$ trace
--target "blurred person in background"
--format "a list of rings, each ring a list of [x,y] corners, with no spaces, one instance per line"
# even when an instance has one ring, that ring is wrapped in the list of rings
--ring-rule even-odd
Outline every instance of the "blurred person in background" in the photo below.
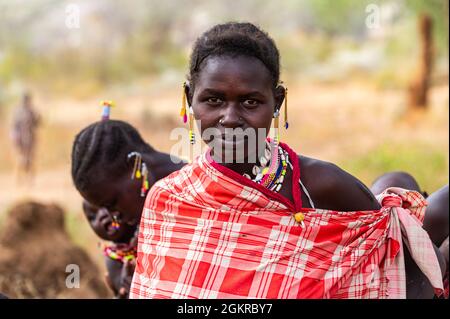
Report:
[[[17,176],[18,181],[21,182],[28,179],[31,183],[34,175],[34,158],[36,145],[37,141],[36,136],[36,131],[40,123],[40,118],[38,114],[34,109],[31,93],[26,92],[23,96],[22,102],[15,111],[13,119],[11,135],[14,146],[16,148],[18,157]]]

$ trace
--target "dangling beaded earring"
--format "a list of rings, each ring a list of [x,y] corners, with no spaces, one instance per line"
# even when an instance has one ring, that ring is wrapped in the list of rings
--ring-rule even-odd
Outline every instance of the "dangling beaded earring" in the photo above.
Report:
[[[194,128],[194,116],[192,107],[189,107],[189,136],[190,144],[194,145],[196,141],[195,137]]]
[[[186,101],[186,82],[184,82],[182,86],[182,104],[180,112],[180,115],[183,119],[183,123],[185,123],[187,122],[187,118]]]
[[[279,109],[275,111],[274,116],[274,137],[275,147],[277,147],[280,141],[279,126],[279,119],[280,111]],[[284,125],[285,129],[288,129],[289,125],[288,121],[287,106],[287,95],[288,89],[284,87]],[[284,84],[280,81],[280,85]]]
[[[102,115],[102,121],[111,119],[110,118],[110,108],[114,106],[114,102],[110,100],[106,101],[102,101],[100,105],[103,106]]]
[[[276,110],[274,114],[274,141],[275,145],[278,145],[280,139],[279,136],[279,110]]]
[[[149,186],[148,175],[149,172],[146,165],[142,160],[142,155],[138,152],[130,152],[127,157],[129,159],[134,156],[135,160],[132,173],[131,175],[131,179],[135,179],[135,178],[139,179],[142,178],[141,195],[141,197],[145,197],[148,190],[149,190]]]
[[[120,227],[120,222],[119,224],[117,216],[113,215],[112,214],[112,218],[113,220],[111,226],[116,230],[118,230]]]
[[[143,163],[142,166],[142,173],[143,177],[141,191],[141,197],[145,197],[146,194],[149,189],[148,175],[148,171],[147,167],[145,163]]]
[[[279,134],[279,110],[276,110],[274,114],[274,140],[270,142],[270,152],[271,158],[269,167],[265,167],[262,172],[265,174],[265,173],[270,172],[270,174],[274,174],[272,172],[278,168],[278,157],[279,139],[280,141]],[[268,179],[263,177],[262,180]]]
[[[130,152],[127,157],[129,159],[134,156],[135,156],[135,160],[131,177],[131,179],[138,178],[136,179],[140,179],[142,175],[141,173],[142,159],[142,155],[138,152]]]
[[[186,89],[187,85],[185,81],[182,87],[183,90],[182,95],[182,104],[180,112],[180,116],[184,117],[183,118],[183,122],[186,123],[188,119],[188,115],[189,117],[189,136],[190,144],[195,144],[194,123],[194,118],[193,111],[191,106],[187,107]],[[189,115],[187,114],[189,111]]]
[[[287,103],[288,99],[288,91],[287,87],[285,87],[285,91],[284,106],[284,115],[285,129],[288,129],[289,125],[288,120]]]

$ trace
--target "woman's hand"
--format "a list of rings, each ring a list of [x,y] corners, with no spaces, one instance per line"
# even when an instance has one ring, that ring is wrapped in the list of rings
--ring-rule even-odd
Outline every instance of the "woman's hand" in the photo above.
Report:
[[[107,285],[113,292],[114,296],[117,296],[118,294],[118,292],[114,285],[109,273],[107,271],[104,276],[105,276],[105,281]]]
[[[135,267],[135,262],[136,261],[133,260],[129,261],[124,261],[121,272],[120,277],[120,285],[119,289],[118,294],[116,294],[119,299],[128,299],[131,284],[134,271]]]

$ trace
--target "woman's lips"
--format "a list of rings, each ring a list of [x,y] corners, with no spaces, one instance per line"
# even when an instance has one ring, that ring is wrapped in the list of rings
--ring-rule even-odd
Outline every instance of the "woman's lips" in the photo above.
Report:
[[[112,225],[112,223],[108,223],[108,225],[106,227],[106,231],[109,236],[113,235],[119,230],[115,228]]]
[[[116,233],[118,231],[113,226],[111,218],[110,218],[107,216],[101,219],[101,221],[102,225],[105,230],[105,231],[108,235],[112,235]]]
[[[234,145],[238,145],[242,144],[246,141],[248,137],[247,136],[231,135],[219,135],[214,138],[213,143],[215,142],[224,145],[229,146]]]
[[[240,162],[244,162],[246,151],[246,139],[244,138],[235,139],[219,137],[212,146],[213,152],[218,159],[215,159],[222,163]]]
[[[220,143],[226,147],[229,147],[233,146],[235,148],[240,145],[243,145],[245,141],[244,139],[238,140],[233,140],[221,139]]]

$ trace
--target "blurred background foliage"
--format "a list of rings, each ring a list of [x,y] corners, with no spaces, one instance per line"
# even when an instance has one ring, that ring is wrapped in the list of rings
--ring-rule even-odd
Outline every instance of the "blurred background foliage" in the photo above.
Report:
[[[41,89],[62,94],[74,94],[81,97],[92,95],[107,86],[134,82],[143,77],[185,72],[188,59],[189,48],[196,37],[209,26],[217,22],[248,20],[258,24],[265,29],[276,39],[282,53],[283,70],[287,76],[296,76],[326,81],[338,80],[353,74],[376,81],[380,86],[393,87],[404,85],[408,76],[405,72],[417,53],[417,13],[426,12],[433,16],[436,50],[438,63],[446,64],[448,53],[448,0],[401,0],[397,1],[381,0],[332,0],[238,1],[194,0],[190,1],[160,0],[111,1],[101,0],[57,1],[53,0],[17,1],[0,0],[0,85],[4,87],[8,85],[28,83],[38,84]],[[365,26],[368,14],[367,6],[373,4],[380,8],[380,27],[371,29]],[[78,6],[80,13],[80,28],[66,27],[68,5],[74,3]]]
[[[117,116],[129,120],[138,120],[137,126],[146,132],[149,121],[160,128],[162,136],[177,123],[173,115],[155,121],[156,110],[169,110],[158,105],[170,105],[176,108],[179,87],[187,71],[190,48],[200,34],[214,24],[229,21],[249,21],[259,25],[275,39],[281,53],[282,79],[298,89],[292,106],[299,117],[306,117],[300,110],[311,106],[312,118],[308,123],[312,128],[317,118],[335,120],[333,112],[340,112],[349,119],[342,132],[338,132],[335,123],[330,122],[329,130],[315,129],[316,140],[312,137],[302,138],[302,148],[309,140],[317,142],[307,149],[342,163],[354,174],[361,174],[366,183],[378,173],[394,168],[411,167],[393,159],[397,149],[381,146],[386,142],[380,135],[371,137],[377,141],[367,153],[352,161],[340,160],[345,155],[336,156],[333,151],[321,153],[325,148],[318,145],[329,145],[340,134],[349,138],[356,122],[355,110],[379,111],[381,102],[394,117],[405,117],[407,100],[399,97],[406,94],[422,53],[418,23],[421,15],[426,14],[432,18],[433,65],[429,86],[439,88],[448,86],[448,0],[289,0],[279,1],[257,0],[236,1],[214,0],[135,0],[131,1],[85,0],[0,0],[0,122],[7,126],[6,118],[25,90],[30,89],[38,94],[49,126],[44,126],[41,135],[48,144],[44,149],[49,149],[41,158],[43,166],[47,167],[68,160],[72,134],[63,117],[69,114],[75,119],[69,123],[78,128],[92,113],[82,113],[82,108],[76,105],[106,96],[121,99],[129,106],[126,112],[122,107],[115,111]],[[432,167],[437,167],[426,181],[435,187],[447,180],[448,164],[437,156]],[[441,113],[431,112],[425,120],[430,127],[448,129],[448,122],[442,122]],[[438,133],[420,129],[415,125],[404,128],[408,134],[422,132],[420,138]],[[4,153],[0,157],[0,170],[10,169],[13,157]],[[448,95],[440,88],[440,97],[432,99],[432,105],[448,104]],[[427,142],[441,141],[435,146],[442,152],[448,150],[445,138],[428,138]],[[68,17],[73,13],[74,5],[79,15],[79,26],[68,25]],[[426,163],[426,157],[403,152],[401,157],[421,159]],[[348,152],[353,153],[371,143],[364,141]],[[372,16],[378,19],[374,27],[369,25]],[[6,139],[0,140],[0,148],[8,143]],[[322,114],[320,109],[329,109],[332,113]],[[347,104],[347,108],[339,107],[337,101]],[[0,133],[4,138],[7,134],[7,128]],[[361,121],[369,121],[366,113]],[[328,100],[328,92],[335,92]],[[133,105],[139,104],[140,108],[132,109]],[[447,107],[438,112],[449,112]],[[300,129],[299,134],[309,135]],[[425,146],[416,152],[426,151]],[[391,122],[385,130],[392,129]],[[167,150],[167,143],[160,145]],[[364,171],[364,164],[371,168]]]

